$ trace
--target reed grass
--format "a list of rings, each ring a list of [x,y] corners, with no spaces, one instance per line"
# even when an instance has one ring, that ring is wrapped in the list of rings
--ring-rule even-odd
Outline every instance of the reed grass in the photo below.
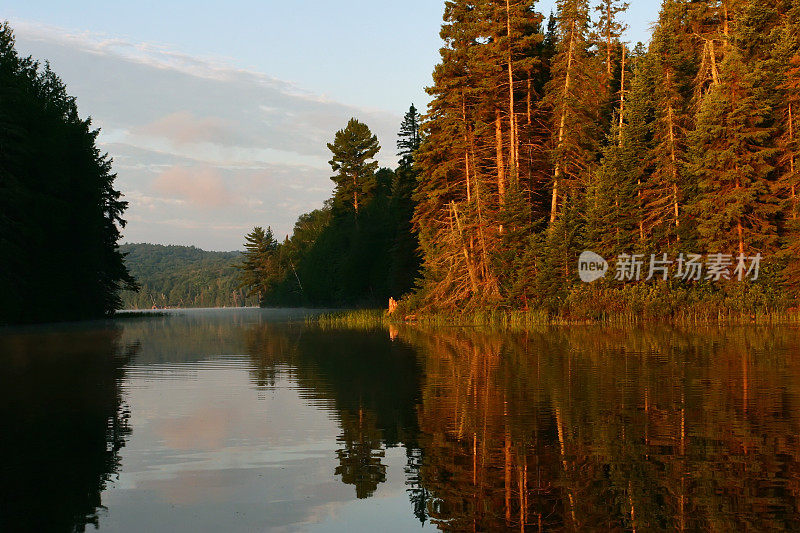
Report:
[[[548,326],[606,325],[615,326],[632,326],[650,323],[686,326],[730,325],[800,325],[800,314],[799,310],[761,311],[753,314],[730,310],[696,310],[689,309],[664,317],[649,316],[632,311],[628,312],[605,313],[594,317],[577,317],[559,314],[551,314],[544,310],[506,310],[500,309],[455,313],[420,313],[406,317],[390,316],[384,310],[372,309],[335,312],[309,318],[306,322],[325,328],[372,329],[402,324],[414,324],[431,327],[486,327],[497,330],[522,331]]]
[[[326,313],[319,315],[306,318],[307,324],[318,326],[322,328],[371,329],[385,327],[391,322],[386,315],[385,311],[378,309],[359,309],[354,310]]]
[[[117,311],[109,317],[115,319],[144,318],[148,318],[159,317],[167,316],[167,313],[162,311],[138,310],[124,310],[120,311]]]

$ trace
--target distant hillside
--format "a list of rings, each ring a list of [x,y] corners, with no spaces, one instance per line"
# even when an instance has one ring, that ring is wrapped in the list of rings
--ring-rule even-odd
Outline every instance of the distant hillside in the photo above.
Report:
[[[208,252],[195,247],[147,244],[125,244],[120,247],[122,253],[126,254],[125,263],[142,288],[139,293],[126,291],[122,293],[123,309],[144,309],[154,307],[210,307],[256,305],[256,299],[245,299],[243,290],[237,289],[237,271],[234,266],[240,260],[241,252]]]

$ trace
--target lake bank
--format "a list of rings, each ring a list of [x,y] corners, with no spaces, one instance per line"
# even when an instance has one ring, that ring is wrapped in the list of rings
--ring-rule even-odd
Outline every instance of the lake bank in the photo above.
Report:
[[[406,315],[400,313],[389,315],[386,310],[375,309],[373,310],[355,310],[324,313],[309,320],[325,327],[344,327],[363,328],[395,326],[405,324],[425,326],[472,327],[482,327],[513,331],[546,326],[587,326],[591,325],[634,326],[643,324],[688,326],[693,325],[727,325],[731,326],[752,325],[800,325],[800,313],[796,309],[755,314],[732,312],[714,314],[694,312],[687,312],[678,316],[664,317],[650,317],[641,314],[629,313],[614,315],[606,315],[596,318],[573,318],[561,315],[552,315],[544,311],[537,310],[527,311],[510,311],[504,310],[455,313],[437,313],[433,314],[413,313]]]

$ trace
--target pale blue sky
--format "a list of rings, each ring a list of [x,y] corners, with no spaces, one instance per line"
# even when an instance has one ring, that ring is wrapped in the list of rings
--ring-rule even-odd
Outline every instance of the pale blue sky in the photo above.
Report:
[[[325,142],[352,115],[366,121],[379,136],[383,146],[379,161],[386,166],[395,163],[394,136],[402,114],[413,100],[421,108],[428,100],[423,90],[438,59],[439,38],[443,1],[431,0],[333,2],[322,0],[269,1],[233,0],[225,2],[173,1],[9,0],[0,15],[10,20],[17,33],[19,51],[51,62],[78,100],[81,112],[92,116],[104,132],[100,140],[115,159],[119,185],[131,203],[126,240],[196,245],[210,249],[239,249],[244,232],[254,225],[273,225],[278,235],[289,233],[297,215],[319,206],[331,192]],[[626,17],[629,41],[646,40],[661,3],[657,0],[634,0]],[[538,7],[546,16],[555,1],[543,0]]]

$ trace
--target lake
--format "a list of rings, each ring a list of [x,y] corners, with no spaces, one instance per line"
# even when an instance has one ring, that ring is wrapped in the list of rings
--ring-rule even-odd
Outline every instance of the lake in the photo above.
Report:
[[[306,324],[303,310],[226,309],[169,312],[163,316],[121,318],[109,321],[0,330],[0,393],[2,470],[0,529],[51,531],[309,531],[688,530],[797,530],[800,517],[800,335],[792,327],[552,327],[521,333],[501,333],[471,328],[330,329]]]

